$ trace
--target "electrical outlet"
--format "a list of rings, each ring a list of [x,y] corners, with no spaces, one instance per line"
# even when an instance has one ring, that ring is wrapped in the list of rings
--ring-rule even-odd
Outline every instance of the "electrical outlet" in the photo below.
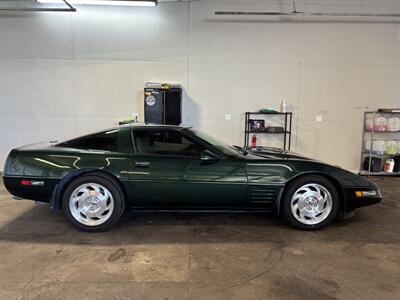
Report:
[[[231,114],[225,114],[224,117],[225,121],[230,121],[231,119]]]
[[[315,120],[317,122],[322,122],[323,120],[323,116],[321,115],[316,115]]]

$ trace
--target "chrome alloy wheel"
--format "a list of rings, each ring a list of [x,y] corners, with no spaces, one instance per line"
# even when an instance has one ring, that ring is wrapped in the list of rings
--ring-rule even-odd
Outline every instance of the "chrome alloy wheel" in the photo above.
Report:
[[[114,201],[112,196],[108,189],[99,184],[93,183],[87,183],[81,185],[74,190],[70,196],[69,205],[70,211],[75,220],[76,220],[82,224],[89,226],[96,226],[104,223],[111,217],[114,207]]]
[[[310,183],[312,184],[307,184],[299,188],[293,195],[291,202],[291,210],[294,217],[300,222],[307,225],[314,225],[319,223],[326,219],[329,215],[332,209],[333,202],[332,201],[332,197],[328,190],[324,186],[314,183]]]

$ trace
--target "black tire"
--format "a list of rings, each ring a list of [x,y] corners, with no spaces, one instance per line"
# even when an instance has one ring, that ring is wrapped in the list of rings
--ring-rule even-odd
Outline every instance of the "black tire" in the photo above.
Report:
[[[321,176],[315,175],[310,175],[301,177],[293,182],[287,187],[283,196],[283,200],[281,208],[282,208],[282,215],[286,222],[292,226],[298,229],[303,230],[317,230],[321,229],[331,223],[336,217],[338,213],[340,200],[338,192],[334,185],[327,179]],[[330,193],[332,201],[332,207],[330,212],[324,220],[319,223],[311,225],[309,224],[305,224],[296,219],[296,218],[293,214],[291,207],[291,201],[293,196],[297,190],[307,184],[316,184],[320,185],[326,189]]]
[[[63,194],[62,202],[62,206],[64,214],[67,219],[72,225],[80,230],[88,232],[95,232],[106,231],[118,222],[125,209],[125,197],[122,189],[119,183],[114,179],[112,177],[105,174],[97,173],[92,173],[80,176],[75,179],[68,185]],[[85,183],[96,183],[106,188],[112,196],[114,204],[113,210],[109,218],[102,224],[91,226],[84,224],[75,219],[70,209],[69,201],[74,190]]]

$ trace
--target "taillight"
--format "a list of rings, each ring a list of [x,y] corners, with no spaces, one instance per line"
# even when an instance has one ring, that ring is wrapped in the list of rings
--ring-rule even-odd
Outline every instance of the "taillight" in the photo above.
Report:
[[[28,180],[21,180],[21,185],[26,186],[44,186],[44,181]]]

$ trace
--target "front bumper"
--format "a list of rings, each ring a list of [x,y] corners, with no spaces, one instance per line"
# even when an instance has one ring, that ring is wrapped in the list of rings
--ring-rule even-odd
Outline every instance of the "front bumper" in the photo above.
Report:
[[[346,212],[350,212],[358,208],[376,204],[382,201],[382,196],[379,190],[379,188],[375,187],[371,188],[367,188],[349,188],[345,189],[345,205],[344,209]],[[362,196],[357,196],[359,191],[364,192]]]

